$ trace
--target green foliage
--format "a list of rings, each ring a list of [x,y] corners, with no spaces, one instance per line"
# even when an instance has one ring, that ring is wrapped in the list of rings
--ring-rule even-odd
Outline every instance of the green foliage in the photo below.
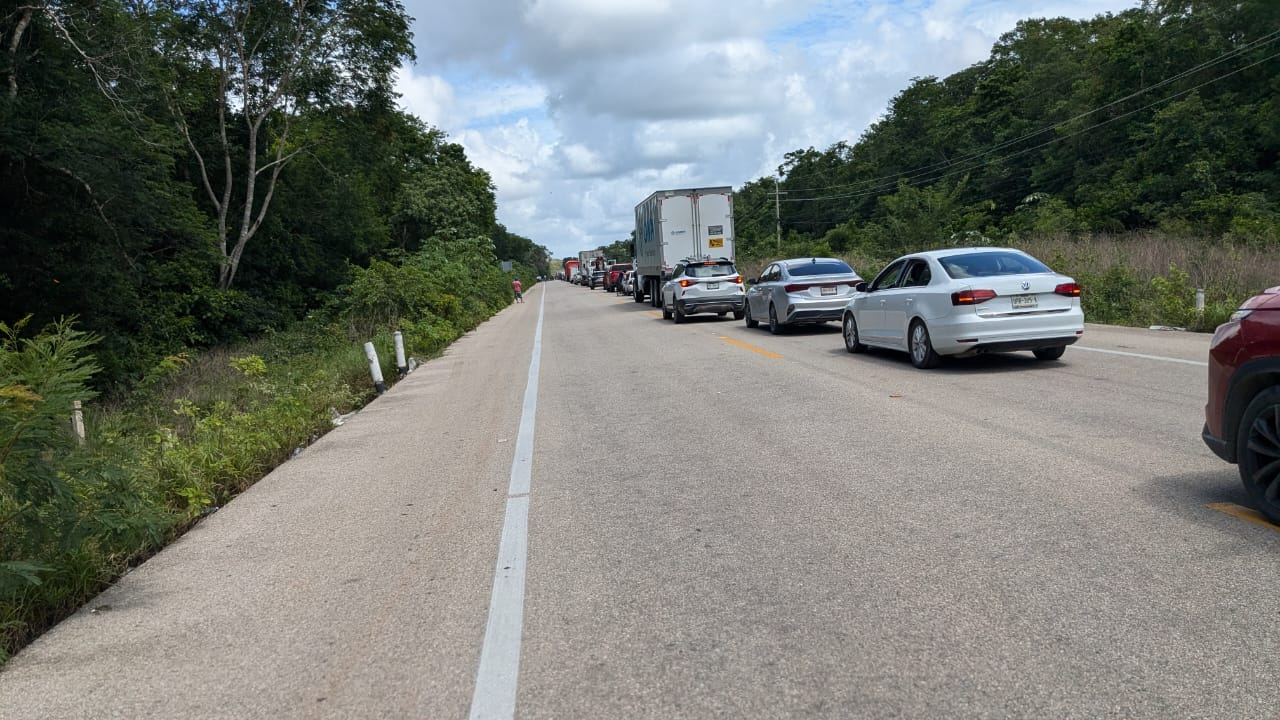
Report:
[[[161,362],[133,403],[106,414],[88,407],[89,443],[82,448],[69,430],[71,399],[92,399],[87,383],[95,369],[89,352],[95,339],[65,321],[23,338],[24,323],[0,330],[0,659],[100,590],[132,562],[244,488],[331,426],[331,413],[351,410],[371,395],[364,356],[335,325],[318,335],[312,326],[277,334],[221,363],[222,373],[206,358],[173,357]]]
[[[1089,272],[1073,271],[1072,267],[1062,262],[1056,262],[1051,266],[1059,271],[1074,276],[1082,287],[1081,302],[1086,318],[1089,322],[1108,324],[1131,324],[1137,316],[1137,310],[1141,296],[1141,283],[1132,269],[1121,263],[1112,263],[1100,276]]]
[[[98,339],[74,328],[71,319],[52,324],[31,337],[22,337],[25,321],[11,327],[0,323],[0,659],[35,627],[73,606],[83,594],[99,590],[99,575],[79,572],[85,557],[100,557],[102,566],[113,566],[145,544],[157,541],[167,526],[166,519],[149,502],[149,493],[110,451],[80,448],[70,429],[72,401],[89,401],[95,395],[86,385],[97,368],[87,352]]]
[[[1280,177],[1273,171],[1280,154],[1277,95],[1280,59],[1268,50],[1268,34],[1280,21],[1280,4],[1263,0],[1188,0],[1174,3],[1152,2],[1118,14],[1077,21],[1063,18],[1023,20],[995,44],[988,59],[944,78],[919,77],[892,99],[884,115],[852,145],[842,139],[825,150],[810,148],[787,153],[777,175],[746,182],[735,194],[735,218],[741,257],[751,260],[779,250],[774,213],[780,211],[781,236],[826,241],[833,249],[890,254],[943,244],[972,231],[1004,243],[1051,234],[1121,233],[1157,229],[1174,236],[1274,245],[1280,237]],[[786,194],[776,203],[774,189]]]
[[[1152,305],[1152,314],[1155,324],[1178,327],[1188,327],[1194,325],[1197,319],[1197,312],[1195,308],[1195,288],[1191,287],[1187,272],[1171,264],[1167,276],[1157,276],[1150,281],[1153,290]]]

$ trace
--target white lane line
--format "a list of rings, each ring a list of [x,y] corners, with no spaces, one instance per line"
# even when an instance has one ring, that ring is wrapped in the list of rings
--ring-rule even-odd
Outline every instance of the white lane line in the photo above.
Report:
[[[527,540],[529,493],[545,296],[545,292],[540,294],[539,312],[510,481],[503,528],[496,565],[486,628],[469,715],[471,720],[510,720],[514,717],[522,630],[525,572],[527,560]]]
[[[1208,362],[1190,360],[1160,356],[1105,349],[1074,345],[1069,347],[1073,350],[1081,350],[1146,359],[1204,367],[1207,367]]]

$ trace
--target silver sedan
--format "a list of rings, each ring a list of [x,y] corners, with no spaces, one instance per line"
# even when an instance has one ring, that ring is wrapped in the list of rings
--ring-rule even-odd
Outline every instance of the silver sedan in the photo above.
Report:
[[[746,294],[745,319],[747,327],[754,328],[766,321],[771,332],[776,334],[782,331],[783,326],[807,323],[817,323],[840,320],[845,306],[854,292],[854,286],[862,279],[846,262],[833,258],[798,258],[778,261],[767,266],[759,277],[746,281],[749,287]]]
[[[870,284],[862,283],[842,313],[842,328],[846,349],[853,354],[871,346],[908,351],[915,367],[926,368],[937,366],[943,356],[968,356],[986,352],[1032,351],[1039,360],[1056,360],[1083,334],[1084,324],[1079,285],[1069,276],[1058,274],[1027,253],[1015,249],[983,247],[931,251],[904,256],[890,263]]]

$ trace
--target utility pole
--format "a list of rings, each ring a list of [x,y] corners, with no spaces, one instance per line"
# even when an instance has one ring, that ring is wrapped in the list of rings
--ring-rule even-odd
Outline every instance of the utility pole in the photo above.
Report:
[[[780,196],[788,193],[780,192],[778,178],[775,177],[775,193],[775,212],[776,234],[776,249],[780,252],[780,239],[781,235],[780,216]]]

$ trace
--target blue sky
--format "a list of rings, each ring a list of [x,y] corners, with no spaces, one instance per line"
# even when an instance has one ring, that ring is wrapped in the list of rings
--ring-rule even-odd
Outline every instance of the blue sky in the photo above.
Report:
[[[487,0],[407,0],[419,60],[399,73],[402,106],[463,145],[473,163],[491,173],[497,192],[499,221],[562,257],[628,237],[635,205],[656,189],[732,185],[775,174],[786,152],[809,147],[823,149],[841,140],[853,143],[882,113],[890,100],[916,77],[948,75],[986,58],[994,41],[1028,16],[1085,18],[1139,6],[1138,0],[902,0],[896,3],[853,0]]]

